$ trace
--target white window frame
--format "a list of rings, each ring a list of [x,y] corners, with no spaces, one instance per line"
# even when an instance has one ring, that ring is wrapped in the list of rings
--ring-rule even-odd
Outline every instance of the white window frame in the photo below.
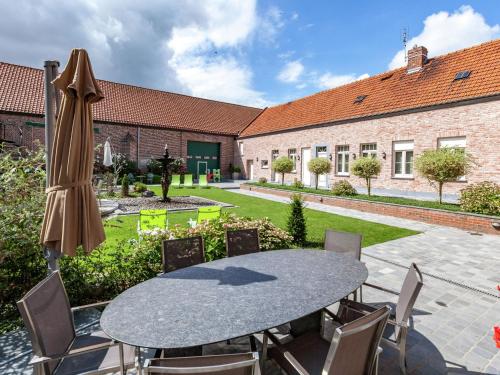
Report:
[[[370,156],[374,158],[378,157],[377,156],[377,143],[363,143],[365,144],[361,144],[361,156],[364,157]],[[365,148],[367,146],[374,146],[374,149],[368,149],[364,150],[364,146]]]
[[[465,152],[466,146],[466,137],[464,136],[459,136],[455,137],[448,137],[438,138],[438,149],[447,147],[455,149],[459,149]],[[466,176],[462,176],[458,178],[457,177],[457,181],[462,182],[466,182]]]
[[[244,154],[244,144],[241,140],[239,143],[238,141],[238,146],[240,155],[243,156]]]
[[[291,148],[289,149],[288,150],[288,156],[293,162],[294,166],[292,172],[292,173],[296,173],[297,165],[297,149],[295,148]],[[294,152],[291,152],[292,151]]]
[[[336,174],[339,176],[349,176],[349,145],[337,145],[336,148],[336,164],[335,168],[336,170]],[[340,160],[340,164],[339,166],[339,162]],[[339,171],[339,167],[340,165],[340,169]]]
[[[401,178],[406,179],[414,177],[413,173],[414,153],[414,140],[410,141],[397,141],[393,142],[393,172],[394,170],[393,177],[396,178]],[[396,173],[396,167],[397,153],[401,153],[402,155],[401,161],[402,169],[402,173]],[[412,154],[412,164],[411,173],[406,173],[407,156],[410,151]]]
[[[263,159],[262,161],[261,159],[261,169],[268,169],[269,167],[269,161],[267,159]],[[265,162],[265,166],[264,164]]]

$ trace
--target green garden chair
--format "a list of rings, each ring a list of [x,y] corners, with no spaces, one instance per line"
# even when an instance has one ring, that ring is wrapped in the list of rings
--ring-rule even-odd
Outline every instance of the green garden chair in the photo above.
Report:
[[[220,169],[213,169],[213,181],[216,182],[221,182],[221,174]]]
[[[202,188],[209,188],[208,184],[207,175],[200,175],[199,178],[199,187]]]
[[[173,177],[172,178],[170,186],[176,188],[180,188],[181,186],[180,179],[180,175],[175,174],[171,176]]]
[[[193,179],[192,174],[188,174],[184,175],[184,182],[183,186],[186,188],[193,188]]]
[[[216,219],[220,218],[221,212],[221,206],[205,206],[203,207],[199,207],[198,210],[197,224],[199,224],[203,222],[204,221]]]
[[[140,210],[139,216],[138,227],[138,232],[140,233],[144,231],[150,230],[161,229],[168,229],[167,209],[149,209],[147,210]]]

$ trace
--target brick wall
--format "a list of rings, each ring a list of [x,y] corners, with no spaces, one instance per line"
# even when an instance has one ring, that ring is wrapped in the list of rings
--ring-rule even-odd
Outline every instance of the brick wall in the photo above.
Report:
[[[500,218],[493,218],[480,215],[450,212],[430,209],[366,201],[336,197],[322,196],[303,193],[304,200],[312,202],[320,202],[324,204],[378,214],[397,217],[419,221],[437,225],[448,226],[470,231],[500,235],[500,230],[493,228],[492,223],[500,223]],[[241,185],[242,189],[252,190],[284,197],[290,197],[294,192],[248,185]]]
[[[279,156],[287,155],[288,148],[296,148],[300,155],[300,149],[317,145],[327,145],[334,158],[331,165],[335,166],[335,145],[349,145],[350,160],[352,161],[352,152],[359,156],[362,143],[377,143],[377,153],[382,162],[382,170],[380,176],[373,181],[373,188],[429,192],[435,191],[425,178],[418,176],[415,171],[412,179],[397,179],[393,177],[393,141],[414,140],[414,156],[427,149],[436,149],[439,138],[462,136],[466,137],[466,150],[475,158],[479,165],[467,177],[467,182],[449,183],[445,185],[445,193],[456,193],[467,184],[487,180],[500,183],[500,101],[485,102],[381,118],[279,133],[240,139],[244,144],[244,155],[235,154],[235,163],[247,168],[247,160],[254,160],[254,178],[264,177],[271,179],[271,150],[279,150]],[[346,177],[337,176],[333,171],[328,177],[329,185],[338,180],[346,179],[356,186],[364,186],[364,182],[354,176]],[[301,162],[297,162],[297,173],[288,174],[284,180],[291,182],[296,178],[301,180]],[[269,160],[269,169],[260,168],[262,159]],[[386,152],[386,160],[382,159],[382,152]]]

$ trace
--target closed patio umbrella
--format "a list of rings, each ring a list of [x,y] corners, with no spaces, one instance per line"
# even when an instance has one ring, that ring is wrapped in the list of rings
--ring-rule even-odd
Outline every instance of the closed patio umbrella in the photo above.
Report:
[[[111,146],[109,140],[106,140],[104,147],[103,160],[103,165],[107,167],[111,166],[113,164],[112,157],[112,153]]]
[[[41,234],[41,241],[55,257],[65,254],[74,256],[77,248],[80,244],[87,254],[104,241],[105,237],[103,226],[95,195],[91,184],[94,156],[93,123],[91,104],[103,99],[103,95],[94,76],[87,52],[82,49],[74,49],[64,70],[53,84],[64,93],[56,125],[51,158],[51,169],[45,213]]]

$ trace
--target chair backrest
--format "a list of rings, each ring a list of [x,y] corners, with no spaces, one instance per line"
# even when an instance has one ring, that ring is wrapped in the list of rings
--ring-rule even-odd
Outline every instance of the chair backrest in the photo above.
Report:
[[[395,318],[397,323],[407,322],[410,317],[416,300],[423,285],[423,280],[422,275],[415,263],[412,263],[405,278],[399,296],[395,311]],[[400,327],[396,325],[395,330],[396,339],[399,340]]]
[[[208,184],[207,177],[207,175],[199,175],[199,186],[204,185],[204,186]]]
[[[147,210],[140,210],[140,219],[139,217],[140,230],[144,230],[165,229],[167,226],[167,209],[149,209]]]
[[[259,236],[257,227],[251,229],[231,230],[227,230],[225,234],[226,252],[228,257],[242,255],[259,252],[260,251]]]
[[[192,174],[185,174],[184,177],[184,185],[187,186],[192,186],[193,182]]]
[[[342,253],[351,253],[355,258],[359,260],[361,256],[361,251],[362,235],[356,233],[333,231],[335,230],[326,229],[325,234],[324,249],[327,250],[334,251]]]
[[[199,264],[204,262],[204,251],[203,240],[201,236],[193,237],[181,239],[167,240],[163,241],[162,248],[162,253],[163,269],[165,273],[194,265]]]
[[[146,375],[167,374],[181,374],[188,375],[201,374],[224,375],[259,375],[260,373],[258,353],[243,353],[237,354],[214,355],[195,357],[165,358],[157,358],[146,360],[144,371]]]
[[[153,173],[149,173],[145,176],[147,177],[147,182],[148,184],[152,184],[153,183],[154,175]]]
[[[172,174],[171,185],[180,185],[180,175],[176,174],[174,174],[173,176]]]
[[[217,219],[220,217],[221,213],[221,206],[203,206],[198,208],[198,212],[197,221],[198,224],[204,221],[208,220]]]
[[[330,374],[357,375],[361,374],[368,375],[373,373],[377,351],[390,313],[390,306],[384,306],[384,307],[342,326],[336,329],[333,338],[325,363],[323,370],[323,374]]]
[[[55,271],[39,283],[26,294],[17,304],[18,308],[31,339],[33,351],[37,356],[50,356],[65,353],[73,341],[76,335],[72,313],[68,298],[59,272]],[[44,365],[46,373],[51,373],[57,365],[58,361],[54,361]]]

